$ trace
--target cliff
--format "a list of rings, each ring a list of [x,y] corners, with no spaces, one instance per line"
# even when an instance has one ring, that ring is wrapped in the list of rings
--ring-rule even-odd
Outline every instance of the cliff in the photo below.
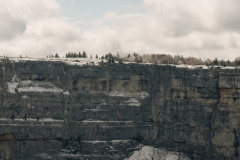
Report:
[[[33,61],[27,60],[17,61],[2,59],[0,65],[0,158],[5,159],[103,159],[141,159],[140,157],[147,159],[167,159],[223,159],[238,159],[239,155],[240,111],[239,99],[240,77],[240,69],[209,68],[205,69],[200,67],[190,68],[179,68],[174,66],[110,63],[100,63],[96,66],[94,63],[82,64],[81,60],[71,64],[60,61]]]

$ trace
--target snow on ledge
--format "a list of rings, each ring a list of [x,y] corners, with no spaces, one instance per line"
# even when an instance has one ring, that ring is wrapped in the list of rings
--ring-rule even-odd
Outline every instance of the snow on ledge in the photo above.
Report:
[[[106,142],[115,143],[127,143],[132,141],[130,140],[119,140],[105,141],[99,141],[95,140],[97,141],[83,141],[81,142],[87,143],[91,143],[95,144],[96,143],[108,143]]]
[[[21,97],[24,99],[29,98],[29,97],[25,95]]]
[[[16,122],[29,122],[27,121],[36,122],[63,122],[63,120],[59,120],[50,118],[43,118],[38,120],[33,118],[25,118],[27,119],[21,118],[15,118],[14,121]],[[12,119],[2,118],[0,118],[0,121],[13,121]]]
[[[94,120],[82,120],[84,121],[80,121],[78,122],[91,123],[135,123],[132,121],[108,121]]]
[[[69,91],[68,90],[62,93],[65,95],[70,95]]]
[[[63,89],[62,89],[55,87],[46,88],[48,87],[31,86],[24,86],[26,87],[21,87],[16,90],[19,92],[51,92],[58,93],[63,92]]]
[[[18,92],[48,92],[59,93],[63,93],[65,95],[69,95],[71,94],[67,91],[62,90],[64,89],[59,88],[50,82],[33,81],[29,80],[25,80],[21,81],[16,75],[14,75],[11,82],[7,82],[8,89],[7,90],[8,93],[16,94]],[[21,98],[27,98],[27,96],[26,95]]]
[[[124,102],[125,103],[121,103],[121,105],[125,105],[134,106],[140,106],[141,104],[139,101],[134,98],[130,98],[129,100]]]
[[[168,151],[165,149],[161,149],[155,148],[148,146],[143,146],[141,150],[137,151],[135,151],[133,155],[131,157],[123,159],[126,160],[158,160],[191,160],[187,156],[182,153],[175,152],[169,151]]]
[[[146,91],[145,93],[145,91],[133,93],[131,92],[125,92],[113,91],[107,94],[112,97],[131,97],[143,99],[150,96],[149,95]]]

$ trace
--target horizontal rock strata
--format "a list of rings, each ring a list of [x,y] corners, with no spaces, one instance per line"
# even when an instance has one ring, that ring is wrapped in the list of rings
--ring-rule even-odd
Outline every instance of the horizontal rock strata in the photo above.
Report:
[[[26,60],[17,62],[8,60],[1,60],[0,66],[0,158],[5,159],[89,159],[102,159],[106,160],[117,159],[133,159],[138,156],[145,158],[177,157],[183,159],[239,159],[240,109],[239,100],[240,76],[240,69],[211,68],[207,69],[200,68],[179,68],[175,66],[111,63],[71,65],[60,61],[55,62],[45,61],[30,61]]]

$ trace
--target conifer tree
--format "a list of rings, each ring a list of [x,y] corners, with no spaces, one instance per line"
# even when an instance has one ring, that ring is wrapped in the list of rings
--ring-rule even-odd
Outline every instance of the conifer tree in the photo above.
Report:
[[[55,55],[55,58],[59,58],[59,56],[57,52]]]
[[[87,58],[87,55],[85,51],[83,51],[82,57],[85,58]]]

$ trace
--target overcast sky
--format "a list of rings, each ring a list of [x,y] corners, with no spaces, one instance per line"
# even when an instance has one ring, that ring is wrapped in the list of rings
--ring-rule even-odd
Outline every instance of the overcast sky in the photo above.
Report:
[[[45,57],[49,54],[59,53],[62,56],[71,51],[85,51],[90,55],[102,55],[109,52],[124,54],[136,52],[142,54],[148,53],[169,54],[173,55],[194,56],[204,59],[209,58],[228,59],[232,60],[236,57],[240,57],[240,0],[234,0],[149,0],[56,0],[0,0],[0,55],[16,56]]]

